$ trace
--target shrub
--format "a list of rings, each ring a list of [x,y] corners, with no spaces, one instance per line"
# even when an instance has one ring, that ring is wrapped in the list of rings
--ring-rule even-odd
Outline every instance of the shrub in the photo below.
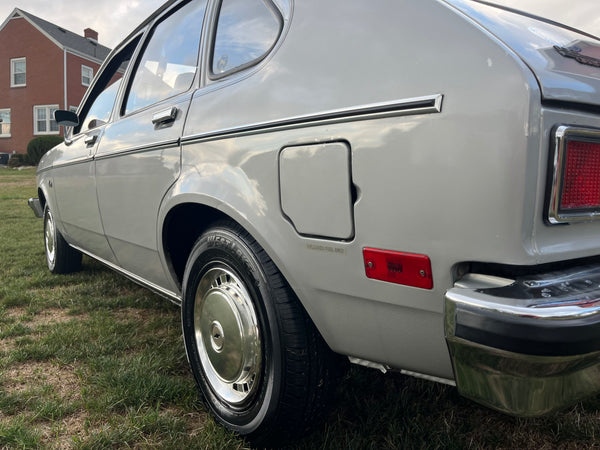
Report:
[[[49,150],[63,141],[63,138],[59,136],[40,136],[31,140],[28,144],[27,149],[28,163],[32,164],[37,166],[42,156]]]
[[[28,159],[27,155],[23,154],[17,154],[12,154],[7,164],[7,167],[11,168],[20,167],[20,166],[28,164]]]

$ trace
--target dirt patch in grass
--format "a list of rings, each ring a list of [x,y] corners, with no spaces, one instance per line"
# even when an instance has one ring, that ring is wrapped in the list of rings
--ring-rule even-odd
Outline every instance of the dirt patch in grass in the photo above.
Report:
[[[3,180],[7,178],[5,177],[0,177],[0,182],[2,182],[3,187],[9,188],[12,187],[29,187],[32,185],[31,181],[27,180],[6,182]]]
[[[32,386],[49,385],[53,386],[54,394],[63,400],[72,401],[80,399],[81,395],[81,387],[79,378],[75,372],[75,367],[71,366],[61,366],[47,362],[30,362],[26,364],[19,364],[8,368],[4,373],[4,389],[10,393],[21,393],[31,389]]]
[[[86,437],[90,433],[94,431],[87,429],[86,424],[89,417],[86,412],[81,411],[77,413],[66,417],[57,422],[41,424],[38,428],[41,434],[42,442],[45,447],[55,449],[70,449],[74,447],[75,440],[80,440]]]
[[[119,309],[113,313],[115,320],[121,323],[126,323],[132,320],[138,320],[142,322],[148,322],[154,320],[158,317],[163,317],[170,316],[170,314],[156,311],[157,310],[140,309],[132,308],[128,307],[128,308]]]
[[[206,425],[207,417],[208,417],[207,413],[201,412],[191,412],[184,415],[187,425],[187,430],[190,436],[196,436],[200,435],[204,432]]]
[[[4,339],[0,339],[0,354],[7,354],[15,349],[16,347],[15,339],[13,338],[2,338]]]
[[[67,310],[58,308],[48,308],[33,314],[29,313],[25,308],[11,308],[6,311],[6,317],[14,319],[27,324],[30,328],[34,329],[40,326],[43,326],[55,324],[65,323],[75,318],[77,316],[70,315]]]
[[[71,320],[75,317],[71,315],[66,310],[62,309],[54,308],[49,309],[45,309],[36,314],[31,317],[31,321],[28,321],[28,323],[35,327],[53,324],[64,323]]]

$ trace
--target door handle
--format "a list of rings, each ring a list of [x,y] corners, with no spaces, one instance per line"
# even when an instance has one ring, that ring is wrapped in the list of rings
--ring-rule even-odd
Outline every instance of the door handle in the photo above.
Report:
[[[152,120],[153,125],[159,125],[168,123],[172,122],[176,119],[178,112],[178,107],[172,107],[167,109],[160,111],[153,115]]]
[[[87,146],[91,146],[95,144],[98,138],[98,135],[89,135],[84,138],[84,142]]]

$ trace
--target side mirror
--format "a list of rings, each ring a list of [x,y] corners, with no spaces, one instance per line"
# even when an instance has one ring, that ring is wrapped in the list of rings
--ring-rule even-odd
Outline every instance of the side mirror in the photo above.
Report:
[[[55,121],[60,125],[67,127],[76,127],[79,123],[79,119],[76,113],[70,111],[62,110],[55,110],[54,115]]]

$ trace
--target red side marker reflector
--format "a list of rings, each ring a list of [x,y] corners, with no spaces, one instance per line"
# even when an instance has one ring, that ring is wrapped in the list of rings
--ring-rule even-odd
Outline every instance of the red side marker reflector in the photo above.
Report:
[[[400,252],[368,248],[364,248],[363,253],[366,276],[369,278],[404,285],[427,289],[433,289],[433,282],[431,270],[431,263],[429,257],[425,255]]]

